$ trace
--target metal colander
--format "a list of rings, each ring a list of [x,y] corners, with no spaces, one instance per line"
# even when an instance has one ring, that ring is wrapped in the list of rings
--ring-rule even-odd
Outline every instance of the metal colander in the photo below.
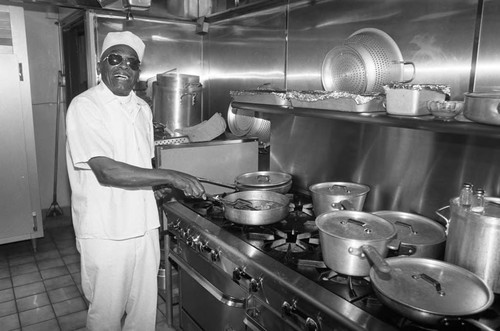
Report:
[[[410,80],[404,81],[404,83],[410,82],[415,77],[415,68],[413,63],[403,61],[402,55],[397,45],[391,37],[383,31],[371,28],[358,30],[346,39],[341,46],[334,47],[325,57],[322,68],[322,80],[325,90],[336,91],[344,91],[356,94],[362,94],[376,92],[383,92],[383,85],[392,82],[403,82],[404,70],[404,65],[411,65],[413,68],[413,75]]]
[[[327,74],[322,76],[329,77],[323,83],[326,90],[331,90],[344,91],[356,93],[359,91],[365,91],[367,88],[367,83],[365,71],[365,64],[360,54],[354,49],[348,46],[338,46],[329,51],[323,64],[323,72],[327,71]]]

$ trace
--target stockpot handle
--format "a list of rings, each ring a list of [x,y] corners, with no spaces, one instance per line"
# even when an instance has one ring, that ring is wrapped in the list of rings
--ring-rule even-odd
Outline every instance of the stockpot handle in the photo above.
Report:
[[[442,212],[447,209],[450,209],[450,205],[448,205],[443,207],[442,207],[435,211],[435,214],[444,221],[445,225],[445,229],[447,230],[449,226],[450,220],[443,215]]]

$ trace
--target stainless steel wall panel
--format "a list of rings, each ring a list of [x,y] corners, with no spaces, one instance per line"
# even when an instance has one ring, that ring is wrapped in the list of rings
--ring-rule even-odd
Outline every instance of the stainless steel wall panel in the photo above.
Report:
[[[449,84],[452,88],[452,99],[463,100],[463,94],[468,89],[477,1],[439,1],[427,0],[413,1],[409,0],[397,1],[368,1],[364,0],[330,1],[304,1],[293,4],[290,10],[289,29],[287,85],[289,89],[304,90],[324,89],[321,82],[321,65],[325,56],[331,48],[339,45],[354,32],[363,28],[376,28],[388,33],[398,45],[405,61],[415,62],[416,70],[415,83],[432,83]],[[405,77],[411,77],[411,70],[407,70]]]
[[[500,91],[500,43],[498,39],[498,34],[500,30],[500,21],[498,17],[500,13],[500,1],[485,1],[481,24],[481,34],[479,39],[478,58],[476,73],[476,78],[473,90],[479,92],[496,91]]]
[[[457,195],[463,181],[471,181],[477,186],[481,186],[491,195],[496,196],[500,195],[499,172],[497,165],[500,160],[500,154],[495,152],[498,140],[485,137],[449,134],[442,134],[425,131],[346,122],[326,119],[277,115],[272,115],[271,155],[271,169],[292,173],[295,189],[307,192],[307,188],[314,183],[330,181],[351,181],[365,184],[371,187],[365,203],[365,210],[370,211],[386,209],[419,213],[433,218],[435,210],[448,204],[449,199]]]
[[[269,10],[256,14],[251,14],[210,25],[209,32],[204,38],[203,56],[205,60],[204,65],[204,75],[209,84],[209,88],[204,95],[206,104],[210,106],[210,114],[222,111],[225,117],[230,101],[229,91],[239,89],[254,89],[264,84],[269,84],[276,88],[284,88],[285,84],[285,8],[278,8]]]

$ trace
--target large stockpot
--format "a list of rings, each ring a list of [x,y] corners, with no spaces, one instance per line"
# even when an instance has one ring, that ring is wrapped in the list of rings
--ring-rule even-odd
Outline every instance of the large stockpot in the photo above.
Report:
[[[312,196],[314,214],[317,216],[325,212],[344,209],[361,211],[363,207],[366,196],[370,190],[370,189],[367,185],[348,182],[324,182],[311,185],[309,188]]]
[[[224,197],[224,200],[230,203],[223,203],[224,213],[225,218],[235,223],[246,225],[266,225],[275,223],[287,217],[289,213],[289,199],[286,195],[271,191],[240,191],[242,192],[231,193]],[[252,202],[261,202],[263,201],[270,202],[276,206],[268,209],[251,210],[245,208],[241,209],[229,204],[239,199],[241,199]]]
[[[439,259],[443,259],[446,242],[446,235],[444,227],[437,222],[426,217],[419,215],[405,212],[386,210],[373,212],[373,214],[381,217],[394,224],[397,232],[397,241],[399,241],[399,245],[390,248],[394,251],[394,255]]]
[[[448,223],[448,236],[445,251],[445,261],[449,262],[467,269],[482,278],[492,289],[496,293],[500,293],[500,198],[485,197],[485,210],[484,214],[479,214],[466,209],[460,206],[458,197],[450,200],[450,217],[448,220],[441,212],[446,206],[435,212]]]
[[[199,81],[199,76],[181,74],[176,71],[171,71],[157,75],[157,80],[153,84],[153,112],[155,121],[161,123],[165,124],[166,128],[172,131],[186,127],[193,126],[201,122],[201,95],[202,85]]]
[[[376,295],[382,303],[407,318],[424,325],[443,327],[447,330],[452,330],[454,325],[461,326],[466,322],[485,330],[494,330],[468,317],[468,316],[482,312],[492,305],[495,296],[485,282],[468,270],[452,264],[432,259],[420,258],[394,257],[385,259],[390,269],[389,273],[380,273],[374,267],[370,271],[370,280]]]
[[[323,258],[325,265],[338,273],[350,276],[366,276],[370,273],[371,262],[378,268],[382,269],[386,266],[381,258],[386,256],[389,250],[388,245],[396,236],[396,230],[393,224],[386,220],[378,216],[372,214],[359,211],[345,210],[327,212],[322,214],[316,218],[315,222],[319,230],[319,236]]]

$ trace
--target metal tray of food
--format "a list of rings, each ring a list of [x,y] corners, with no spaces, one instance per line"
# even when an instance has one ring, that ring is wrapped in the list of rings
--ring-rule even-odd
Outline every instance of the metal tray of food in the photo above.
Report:
[[[234,90],[230,91],[230,95],[233,101],[235,102],[250,103],[254,103],[279,106],[290,107],[291,104],[287,97],[287,94],[285,90],[263,90],[257,89],[255,90]]]
[[[289,91],[287,95],[293,107],[317,109],[341,111],[362,113],[369,112],[385,112],[384,103],[385,98],[382,94],[376,93],[360,95],[347,92],[335,91]]]

